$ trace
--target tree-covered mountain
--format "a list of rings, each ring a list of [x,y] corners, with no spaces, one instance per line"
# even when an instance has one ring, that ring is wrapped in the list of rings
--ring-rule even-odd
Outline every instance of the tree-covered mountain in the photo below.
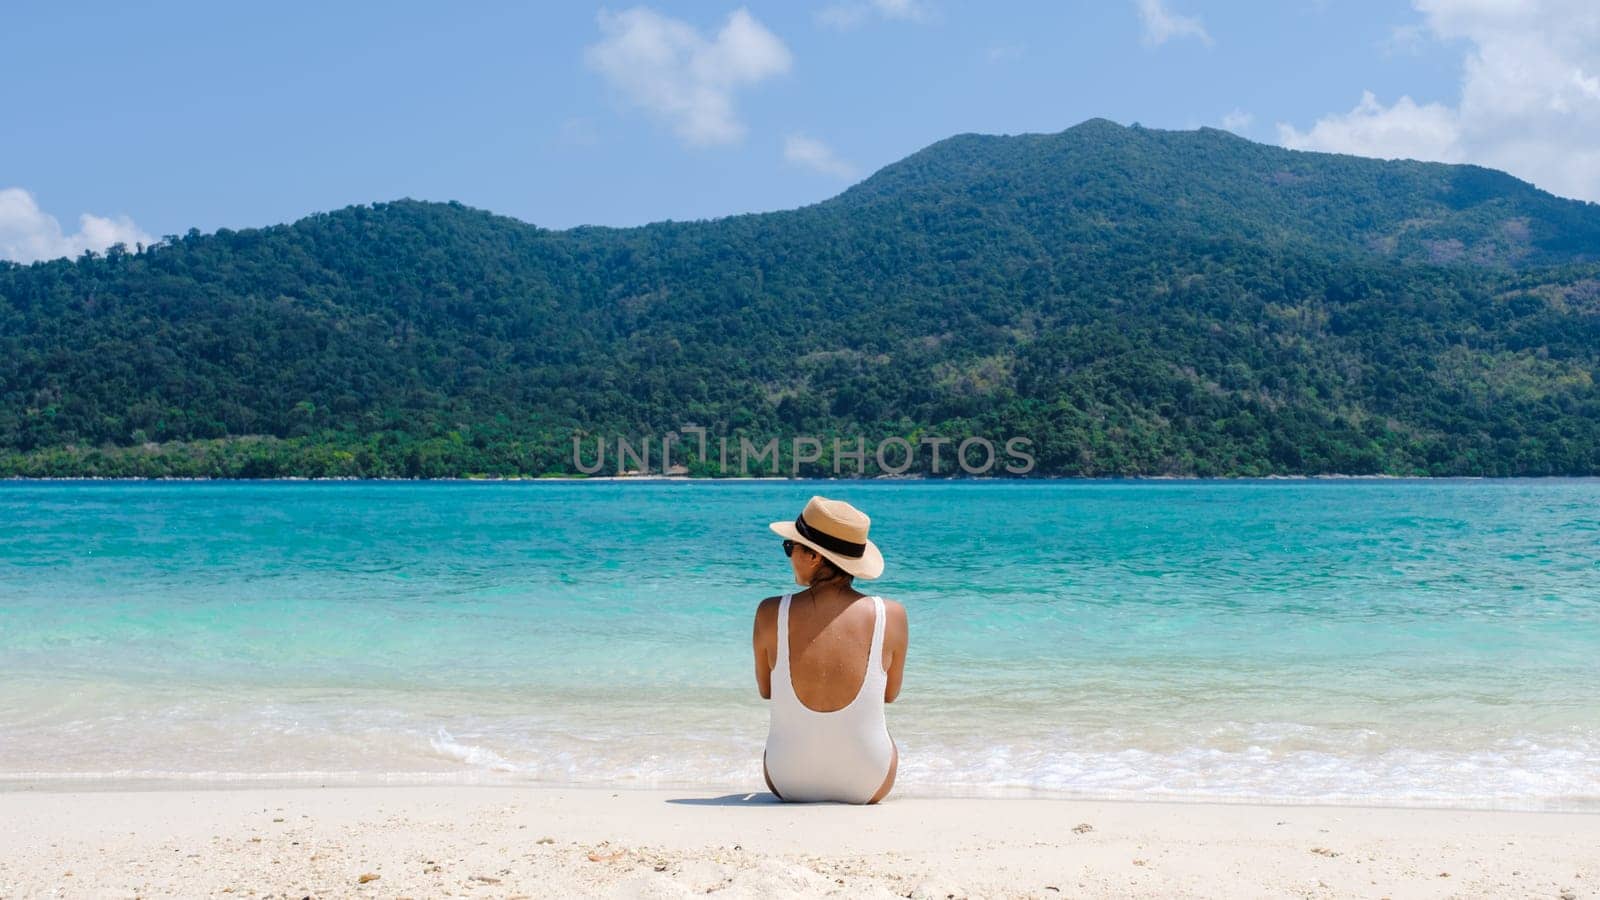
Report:
[[[154,247],[23,266],[0,263],[0,475],[537,475],[573,471],[573,436],[641,438],[696,424],[711,434],[710,459],[694,459],[692,440],[673,452],[699,474],[717,470],[716,438],[821,437],[823,458],[801,472],[832,474],[832,439],[1029,437],[1038,475],[1327,473],[1600,475],[1600,205],[1561,200],[1491,169],[1286,151],[1209,129],[1175,133],[1093,120],[1055,135],[955,136],[888,167],[833,199],[799,210],[625,229],[547,230],[461,206],[407,201],[349,208],[266,229],[172,236]]]

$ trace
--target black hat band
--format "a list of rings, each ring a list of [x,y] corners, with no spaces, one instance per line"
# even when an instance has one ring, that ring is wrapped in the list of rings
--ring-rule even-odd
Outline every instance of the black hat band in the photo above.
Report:
[[[795,521],[796,530],[801,536],[823,548],[848,558],[858,559],[864,556],[866,544],[846,541],[811,528],[804,522],[803,513]]]

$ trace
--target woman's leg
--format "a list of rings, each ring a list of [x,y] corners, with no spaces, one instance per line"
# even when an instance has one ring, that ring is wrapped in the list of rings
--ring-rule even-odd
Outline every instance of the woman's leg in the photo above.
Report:
[[[764,750],[763,757],[763,773],[765,781],[771,793],[781,801],[784,799],[774,786],[766,766],[766,755]]]
[[[878,790],[868,802],[869,805],[877,803],[887,795],[892,788],[896,778],[898,762],[898,748],[891,738],[891,744],[893,749],[890,766],[886,778]]]

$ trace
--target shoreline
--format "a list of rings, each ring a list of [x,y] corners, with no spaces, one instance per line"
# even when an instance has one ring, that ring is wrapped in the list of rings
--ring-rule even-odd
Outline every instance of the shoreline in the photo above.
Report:
[[[7,797],[22,796],[199,793],[366,790],[489,790],[626,794],[748,794],[754,787],[747,783],[698,783],[661,781],[645,783],[525,781],[490,776],[458,779],[441,772],[396,772],[385,776],[328,772],[309,777],[263,772],[216,778],[213,774],[137,776],[64,773],[44,773],[12,778],[0,777],[0,806]],[[1017,786],[987,787],[962,784],[952,792],[922,793],[912,784],[898,784],[893,794],[897,799],[918,802],[1034,802],[1127,805],[1157,804],[1178,807],[1304,808],[1352,812],[1373,811],[1600,816],[1600,797],[1584,797],[1563,803],[1519,804],[1514,799],[1467,801],[1411,801],[1382,798],[1304,798],[1288,796],[1240,796],[1164,793],[1132,795],[1125,792],[1081,793]]]
[[[878,807],[778,804],[766,793],[495,786],[370,787],[72,792],[0,792],[0,896],[134,897],[171,895],[420,897],[473,892],[495,896],[738,897],[799,896],[902,897],[1221,896],[1262,895],[1409,897],[1523,895],[1593,897],[1600,888],[1600,814],[1010,798],[976,799],[890,798]]]
[[[673,475],[599,476],[464,477],[418,478],[337,476],[286,476],[244,478],[170,476],[146,477],[81,476],[0,476],[0,483],[97,482],[122,483],[168,482],[241,483],[510,483],[529,484],[620,483],[727,483],[732,484],[786,482],[904,482],[980,484],[1174,482],[1197,483],[1321,482],[1519,482],[1600,481],[1600,475],[1487,476],[1475,475],[1438,476],[1375,474],[1320,474],[1310,475],[1218,476],[1006,476],[933,477],[921,475],[803,477],[799,476],[744,476],[706,477]]]

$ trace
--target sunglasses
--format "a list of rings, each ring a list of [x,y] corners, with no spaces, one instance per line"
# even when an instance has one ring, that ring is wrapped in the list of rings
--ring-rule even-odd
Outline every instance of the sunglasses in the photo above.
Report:
[[[797,544],[796,540],[786,539],[781,543],[786,556],[792,556]]]

